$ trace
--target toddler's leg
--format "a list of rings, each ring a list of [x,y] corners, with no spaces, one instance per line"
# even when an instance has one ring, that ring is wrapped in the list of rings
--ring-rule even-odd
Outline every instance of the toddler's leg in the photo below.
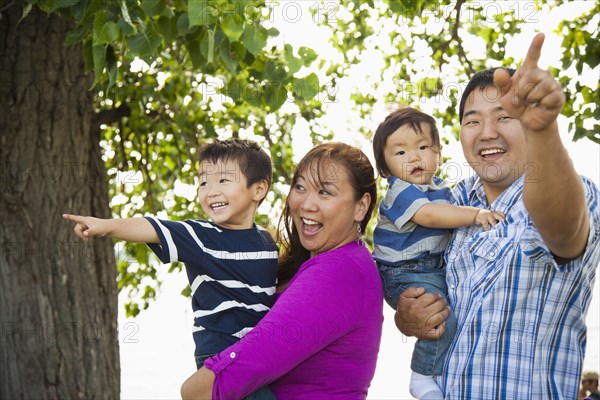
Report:
[[[443,395],[440,389],[435,381],[432,376],[422,375],[418,373],[413,371],[411,377],[409,388],[411,395],[416,398],[421,400],[443,400]]]

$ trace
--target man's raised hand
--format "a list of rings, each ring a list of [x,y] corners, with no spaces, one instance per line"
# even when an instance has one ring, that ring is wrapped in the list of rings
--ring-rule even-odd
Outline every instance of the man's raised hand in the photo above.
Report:
[[[552,76],[549,71],[540,69],[538,64],[544,39],[544,33],[538,33],[533,39],[523,62],[512,77],[502,68],[497,69],[494,74],[494,81],[501,91],[503,96],[501,100],[502,107],[512,116],[519,119],[525,131],[543,131],[556,122],[557,117],[562,110],[565,101],[565,97],[561,86]]]

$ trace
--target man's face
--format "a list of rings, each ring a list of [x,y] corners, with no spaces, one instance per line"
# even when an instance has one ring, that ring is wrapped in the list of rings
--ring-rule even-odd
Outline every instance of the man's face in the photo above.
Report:
[[[520,121],[510,116],[500,105],[500,91],[494,86],[489,86],[481,90],[476,88],[470,94],[465,104],[463,120],[460,131],[460,139],[465,157],[468,162],[482,180],[489,203],[493,202],[500,194],[522,175],[525,170],[536,166],[526,166],[526,142]]]

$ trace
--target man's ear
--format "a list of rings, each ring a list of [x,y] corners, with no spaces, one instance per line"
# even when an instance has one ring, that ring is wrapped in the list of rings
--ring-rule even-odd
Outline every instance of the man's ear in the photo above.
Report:
[[[263,179],[254,183],[251,188],[252,192],[253,200],[257,202],[259,202],[265,198],[268,192],[268,185],[267,181]]]

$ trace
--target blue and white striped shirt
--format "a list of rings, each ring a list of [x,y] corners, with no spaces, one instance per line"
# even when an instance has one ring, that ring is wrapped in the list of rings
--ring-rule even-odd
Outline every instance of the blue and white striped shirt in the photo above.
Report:
[[[450,190],[441,178],[433,176],[433,182],[428,185],[417,185],[402,180],[394,176],[389,176],[388,181],[389,187],[380,204],[377,225],[374,231],[374,247],[373,256],[375,260],[386,265],[395,266],[399,265],[406,261],[444,254],[450,235],[450,229],[437,229],[420,226],[410,220],[423,205],[433,203],[448,203],[451,195]]]
[[[488,207],[482,183],[476,175],[458,184],[453,192],[457,204],[492,209],[504,213],[507,217],[487,232],[476,224],[456,229],[450,242],[446,254],[449,299],[458,320],[456,336],[450,348],[441,382],[447,399],[576,399],[586,344],[585,318],[589,307],[597,267],[600,261],[600,216],[598,188],[587,178],[583,178],[590,221],[590,233],[584,255],[563,265],[558,265],[536,229],[522,200],[523,176],[508,188]]]
[[[277,275],[278,249],[270,234],[263,229],[256,226],[250,229],[233,230],[220,227],[211,222],[189,220],[178,222],[145,217],[153,226],[160,239],[160,244],[148,244],[163,263],[178,261],[184,262],[192,292],[192,306],[194,313],[193,337],[196,345],[195,355],[212,355],[220,352],[237,341],[253,328],[274,304]]]

